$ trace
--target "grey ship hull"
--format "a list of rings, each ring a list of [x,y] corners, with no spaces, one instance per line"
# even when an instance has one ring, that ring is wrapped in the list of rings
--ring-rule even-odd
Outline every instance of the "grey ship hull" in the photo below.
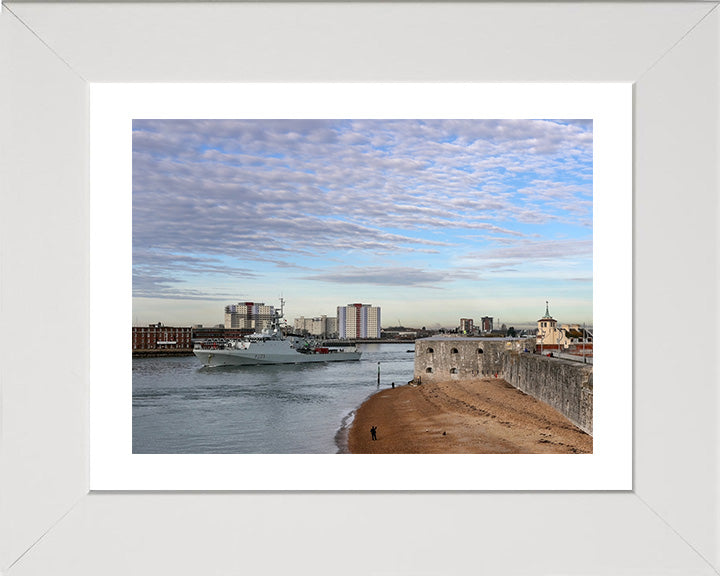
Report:
[[[344,361],[356,361],[360,359],[362,353],[355,351],[332,351],[325,353],[301,353],[293,350],[286,353],[259,353],[248,350],[220,349],[216,350],[208,349],[195,349],[194,353],[204,365],[209,367],[232,366],[268,365],[287,364],[314,363]]]

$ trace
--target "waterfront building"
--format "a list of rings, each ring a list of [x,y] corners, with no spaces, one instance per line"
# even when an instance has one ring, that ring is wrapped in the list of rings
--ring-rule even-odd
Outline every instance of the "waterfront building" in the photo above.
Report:
[[[341,307],[337,307],[337,330],[340,338],[354,339],[359,338],[381,338],[381,308],[372,306],[371,304],[354,303]]]
[[[481,332],[484,333],[491,333],[493,330],[493,318],[491,317],[482,317],[481,320]]]
[[[546,300],[546,311],[544,316],[537,321],[538,328],[536,344],[543,349],[558,349],[567,345],[565,339],[564,332],[557,328],[557,320],[550,315],[548,302]]]
[[[418,336],[418,331],[414,330],[409,330],[385,329],[381,331],[381,337],[384,339],[415,340]]]
[[[240,329],[253,330],[259,332],[264,328],[270,326],[274,316],[274,307],[263,304],[265,303],[245,302],[234,305],[229,305],[225,307],[225,312],[224,327],[227,329]]]
[[[318,317],[306,318],[302,316],[294,320],[294,331],[297,333],[306,333],[313,336],[317,336],[323,338],[329,338],[337,336],[337,318],[322,315]]]
[[[592,331],[578,324],[562,324],[560,329],[564,334],[569,346],[577,351],[588,351],[592,354],[593,344],[593,338]]]
[[[561,350],[570,348],[576,350],[592,350],[592,333],[578,324],[563,324],[558,327],[557,322],[550,314],[548,304],[546,301],[546,311],[544,316],[538,320],[537,343],[538,347],[549,350],[556,349]]]
[[[161,323],[151,324],[146,327],[132,326],[132,351],[145,350],[188,350],[192,349],[192,329],[189,327],[177,327],[165,326]]]

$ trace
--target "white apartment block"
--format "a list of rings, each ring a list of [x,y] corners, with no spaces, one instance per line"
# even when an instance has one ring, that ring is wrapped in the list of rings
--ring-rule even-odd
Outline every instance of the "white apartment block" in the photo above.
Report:
[[[351,339],[360,338],[380,338],[381,332],[381,308],[366,304],[355,303],[342,307],[337,307],[337,325],[339,337]]]
[[[225,307],[225,317],[224,326],[228,329],[252,329],[259,331],[266,327],[270,326],[274,315],[274,306],[268,306],[263,303],[246,302],[233,305],[229,305]]]
[[[294,330],[297,332],[306,332],[311,335],[322,337],[333,337],[337,335],[337,319],[332,317],[328,317],[325,315],[311,318],[300,317],[294,320]]]
[[[472,334],[474,331],[474,319],[462,318],[460,320],[460,332],[464,334]]]

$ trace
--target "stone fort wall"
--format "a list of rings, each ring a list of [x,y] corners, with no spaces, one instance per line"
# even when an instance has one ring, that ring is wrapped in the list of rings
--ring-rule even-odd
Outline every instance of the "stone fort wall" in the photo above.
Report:
[[[591,435],[593,431],[593,365],[532,354],[509,353],[505,355],[502,376],[507,382],[522,391],[544,402],[557,410],[580,429]]]
[[[505,352],[529,350],[534,350],[534,338],[527,339],[493,338],[454,338],[432,337],[415,341],[415,354],[414,379],[427,382],[474,378],[501,374],[504,366],[503,356]]]
[[[556,409],[582,430],[592,435],[593,409],[593,386],[591,365],[533,354],[535,347],[535,338],[523,339],[497,338],[448,338],[434,337],[415,341],[414,380],[423,382],[462,380],[499,376],[515,387]]]

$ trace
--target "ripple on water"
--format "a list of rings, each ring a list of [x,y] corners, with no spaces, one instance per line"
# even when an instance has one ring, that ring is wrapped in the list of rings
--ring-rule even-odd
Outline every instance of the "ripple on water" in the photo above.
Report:
[[[383,345],[367,345],[362,361],[301,365],[205,368],[193,357],[134,359],[132,373],[133,397],[133,453],[336,453],[346,446],[345,435],[354,415],[354,409],[377,389],[377,363],[381,362],[382,386],[389,386],[391,381],[406,382],[412,378],[413,355],[406,353],[407,345]]]

